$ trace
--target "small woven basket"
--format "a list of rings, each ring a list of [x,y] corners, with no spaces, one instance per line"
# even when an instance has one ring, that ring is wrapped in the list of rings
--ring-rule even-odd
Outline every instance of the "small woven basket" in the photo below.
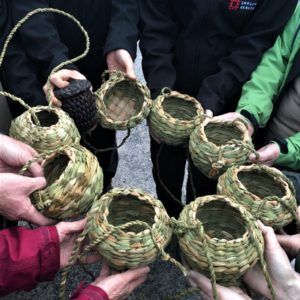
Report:
[[[152,103],[149,89],[139,81],[131,79],[125,74],[119,71],[106,71],[103,75],[103,83],[100,89],[95,93],[96,99],[96,105],[98,110],[101,126],[105,128],[116,130],[127,130],[133,128],[142,122],[149,114]],[[111,77],[105,82],[105,77],[108,73]]]
[[[31,146],[40,153],[47,152],[52,152],[57,150],[64,146],[65,146],[80,142],[80,135],[78,130],[75,125],[74,121],[62,110],[58,108],[43,106],[37,106],[26,111],[21,115],[12,121],[10,129],[10,136]]]
[[[31,199],[36,208],[44,215],[50,218],[61,220],[78,217],[88,212],[92,205],[96,197],[101,195],[103,188],[103,174],[96,157],[86,149],[79,145],[74,145],[66,147],[47,157],[43,163],[45,177],[47,181],[47,187],[43,190],[34,192],[31,196]]]
[[[193,162],[198,169],[208,178],[215,179],[228,168],[234,165],[239,165],[243,164],[247,161],[249,154],[255,152],[253,145],[246,126],[242,120],[238,119],[232,122],[217,120],[219,119],[207,119],[194,130],[190,136],[189,151]]]
[[[161,95],[154,101],[149,118],[150,135],[156,140],[166,144],[175,146],[187,143],[190,135],[197,125],[199,125],[204,119],[204,112],[202,107],[198,101],[192,97],[165,88],[162,91]]]
[[[181,213],[178,222],[180,226],[177,230],[178,238],[182,257],[191,269],[198,271],[210,277],[212,282],[214,294],[214,299],[218,299],[216,287],[216,281],[227,286],[236,285],[243,274],[259,260],[262,263],[265,276],[272,293],[273,291],[269,275],[268,275],[263,255],[264,249],[264,240],[262,234],[253,217],[245,208],[235,202],[224,196],[212,195],[198,198],[185,207]]]
[[[293,219],[297,219],[296,214],[297,205],[295,197],[295,190],[293,185],[287,177],[283,173],[276,169],[262,165],[251,165],[249,166],[245,166],[233,167],[227,170],[227,172],[220,176],[217,189],[219,194],[226,195],[230,197],[242,205],[258,219],[259,219],[265,224],[271,226],[276,229],[281,228],[290,223]]]

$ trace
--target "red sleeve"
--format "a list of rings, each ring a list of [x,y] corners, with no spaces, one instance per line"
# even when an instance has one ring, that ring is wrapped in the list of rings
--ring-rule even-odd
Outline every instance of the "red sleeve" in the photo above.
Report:
[[[81,283],[73,295],[71,299],[74,300],[109,300],[109,298],[105,291],[98,287],[93,285],[88,285],[86,288],[84,283]]]
[[[40,282],[53,280],[55,273],[59,270],[60,259],[59,240],[56,228],[54,227],[43,227],[34,230],[30,230],[23,228],[14,228],[0,231],[0,297],[15,291],[23,290],[28,291],[32,289]]]

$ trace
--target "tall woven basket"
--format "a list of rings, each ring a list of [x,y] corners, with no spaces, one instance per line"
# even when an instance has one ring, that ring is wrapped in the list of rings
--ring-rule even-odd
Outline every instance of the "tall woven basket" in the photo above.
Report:
[[[204,119],[204,112],[202,107],[198,101],[194,98],[165,88],[154,102],[150,114],[149,121],[150,135],[156,140],[169,145],[175,146],[187,143],[190,135],[197,125],[199,125]]]
[[[76,144],[64,148],[47,157],[43,162],[44,173],[47,181],[47,187],[43,190],[34,192],[31,196],[32,203],[42,214],[50,218],[61,220],[78,217],[88,212],[92,205],[95,199],[101,195],[103,188],[103,173],[96,157],[90,152],[82,146]],[[22,169],[24,170],[34,161],[31,161]]]
[[[295,197],[295,190],[293,185],[287,177],[283,173],[276,169],[262,165],[252,165],[246,166],[233,167],[227,170],[227,172],[220,176],[218,183],[218,194],[227,195],[242,205],[258,219],[259,219],[264,223],[275,228],[281,228],[290,223],[293,219],[297,219],[296,214],[297,205]]]
[[[130,78],[125,74],[119,71],[106,71],[103,75],[103,83],[100,89],[95,93],[97,110],[99,115],[101,127],[117,130],[127,130],[133,128],[144,120],[149,114],[152,103],[149,90],[145,85],[138,81]],[[107,75],[109,75],[109,79],[105,80]]]
[[[253,145],[246,126],[243,121],[238,119],[232,122],[224,121],[212,118],[213,119],[207,119],[194,130],[190,136],[189,149],[192,161],[195,165],[203,174],[209,178],[215,179],[228,168],[234,165],[240,165],[245,163],[250,153],[255,152]]]
[[[216,281],[227,286],[236,285],[243,274],[259,260],[263,266],[264,273],[269,286],[273,295],[273,290],[268,272],[267,271],[263,255],[264,249],[264,240],[261,232],[254,219],[249,212],[240,205],[225,196],[214,195],[198,198],[185,207],[180,215],[178,222],[180,226],[177,231],[182,257],[191,269],[198,271],[210,277],[212,282],[214,294],[214,299],[218,299],[216,287]]]

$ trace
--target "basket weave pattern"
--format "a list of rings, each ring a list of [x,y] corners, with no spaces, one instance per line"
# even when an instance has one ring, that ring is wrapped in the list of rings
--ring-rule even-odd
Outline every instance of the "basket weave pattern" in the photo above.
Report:
[[[290,223],[296,216],[297,203],[296,203],[294,186],[286,176],[281,172],[279,170],[262,165],[253,165],[249,166],[245,166],[233,167],[229,169],[219,178],[218,187],[218,194],[227,195],[244,206],[247,210],[251,212],[253,216],[260,220],[267,225],[277,228],[281,228]]]

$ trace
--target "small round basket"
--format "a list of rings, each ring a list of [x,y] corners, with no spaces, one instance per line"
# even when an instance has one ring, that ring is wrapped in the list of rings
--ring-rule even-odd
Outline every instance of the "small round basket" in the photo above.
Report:
[[[149,89],[139,81],[131,79],[123,73],[118,71],[107,71],[103,73],[103,78],[109,74],[110,74],[110,78],[102,84],[101,88],[95,93],[96,99],[96,104],[99,115],[101,127],[116,130],[127,130],[133,128],[142,122],[148,115],[150,111],[152,103]]]
[[[99,201],[94,203],[88,216],[88,235],[91,242],[112,268],[119,270],[131,269],[153,262],[161,253],[160,249],[164,249],[168,244],[172,235],[172,230],[169,217],[161,202],[150,195],[139,190],[129,189],[114,189],[102,196]]]
[[[253,217],[249,212],[240,205],[224,196],[212,195],[198,198],[185,207],[179,217],[178,224],[181,224],[181,229],[177,231],[182,258],[191,269],[202,273],[211,278],[214,291],[214,299],[218,299],[216,288],[216,281],[227,286],[236,285],[243,274],[259,260],[264,267],[265,275],[268,283],[271,288],[270,279],[265,267],[265,262],[263,257],[264,245],[264,240],[262,234]]]
[[[249,166],[245,166],[233,167],[227,170],[227,172],[220,176],[217,189],[219,194],[226,195],[230,197],[245,207],[255,217],[260,220],[265,224],[271,226],[276,229],[281,228],[290,223],[293,219],[297,219],[296,214],[297,206],[295,196],[295,190],[293,185],[287,177],[283,173],[276,169],[262,165],[251,165]]]
[[[103,188],[103,174],[96,157],[86,149],[79,145],[72,145],[61,150],[52,155],[48,156],[43,163],[45,177],[47,181],[47,187],[43,190],[35,192],[31,195],[32,202],[41,213],[50,218],[61,220],[78,217],[88,212],[92,205],[96,197],[101,195]]]
[[[194,98],[165,88],[162,91],[161,95],[154,101],[149,118],[150,135],[156,140],[172,146],[181,145],[187,143],[190,135],[197,125],[199,125],[204,119],[204,112],[200,103]]]
[[[255,152],[253,145],[246,126],[243,121],[238,119],[232,122],[226,122],[216,119],[206,119],[203,123],[198,126],[192,133],[190,137],[189,150],[192,160],[196,167],[208,178],[215,179],[230,167],[234,165],[239,165],[243,164],[247,161],[249,154]]]
[[[56,151],[63,146],[65,146],[80,142],[80,134],[73,121],[63,110],[57,108],[42,106],[37,106],[26,111],[21,115],[12,121],[10,129],[10,136],[31,146],[40,153]]]

